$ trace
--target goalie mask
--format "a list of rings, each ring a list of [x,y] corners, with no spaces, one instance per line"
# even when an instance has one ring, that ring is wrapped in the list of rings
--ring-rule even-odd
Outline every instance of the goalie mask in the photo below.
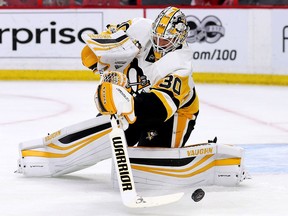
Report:
[[[168,7],[161,12],[153,23],[152,25],[151,40],[153,47],[156,60],[160,59],[162,57],[169,52],[174,50],[182,44],[186,40],[189,29],[186,19],[185,15],[179,9],[175,7]]]

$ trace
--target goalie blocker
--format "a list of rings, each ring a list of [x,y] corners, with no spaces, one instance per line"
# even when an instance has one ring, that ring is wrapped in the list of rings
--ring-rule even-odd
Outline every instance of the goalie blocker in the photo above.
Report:
[[[214,143],[202,143],[204,144],[189,145],[183,148],[155,148],[129,147],[128,151],[132,168],[133,177],[137,188],[143,188],[147,189],[162,188],[194,187],[199,186],[213,185],[232,186],[237,185],[245,179],[247,174],[244,168],[244,150],[239,147]],[[28,177],[36,176],[55,177],[74,172],[91,166],[103,160],[111,158],[111,150],[109,138],[109,134],[111,130],[111,124],[108,116],[99,116],[92,119],[62,129],[43,138],[20,143],[19,148],[18,172]],[[113,185],[117,187],[117,181],[114,169],[112,169],[112,175]]]

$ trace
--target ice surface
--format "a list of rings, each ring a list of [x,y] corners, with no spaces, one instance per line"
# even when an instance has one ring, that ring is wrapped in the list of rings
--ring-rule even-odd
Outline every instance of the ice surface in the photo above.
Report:
[[[213,215],[287,215],[288,209],[288,102],[288,88],[273,86],[225,85],[208,85],[198,84],[197,89],[200,100],[200,112],[196,128],[191,138],[190,143],[204,142],[217,136],[219,143],[233,144],[240,145],[246,149],[246,163],[253,179],[244,181],[239,187],[204,187],[206,194],[205,198],[198,203],[193,202],[190,197],[193,191],[188,191],[181,201],[167,206],[145,209],[128,209],[122,205],[119,193],[111,188],[110,175],[111,160],[104,161],[88,169],[58,178],[26,178],[13,172],[17,169],[18,143],[22,141],[39,138],[64,127],[78,122],[92,118],[97,114],[93,100],[96,82],[0,82],[0,212],[0,216],[92,216],[96,215],[103,216],[134,215],[149,216],[153,215],[166,216]]]

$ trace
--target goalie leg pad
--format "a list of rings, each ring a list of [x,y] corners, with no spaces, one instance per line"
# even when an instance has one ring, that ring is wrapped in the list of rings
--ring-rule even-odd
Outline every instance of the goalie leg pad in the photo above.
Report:
[[[194,145],[181,148],[152,148],[130,147],[128,148],[133,175],[137,189],[165,189],[190,188],[201,186],[217,185],[222,186],[236,186],[244,179],[246,174],[243,174],[244,166],[243,161],[244,151],[241,147],[212,143],[203,143],[205,144]],[[117,180],[114,176],[114,169],[112,166],[112,173],[113,187],[117,187]]]
[[[41,139],[24,142],[19,144],[19,153],[20,157],[18,160],[18,168],[17,172],[27,176],[38,176],[52,177],[74,172],[86,168],[106,159],[111,158],[111,151],[109,139],[109,134],[111,130],[111,124],[108,116],[100,116],[95,118],[64,128]]]

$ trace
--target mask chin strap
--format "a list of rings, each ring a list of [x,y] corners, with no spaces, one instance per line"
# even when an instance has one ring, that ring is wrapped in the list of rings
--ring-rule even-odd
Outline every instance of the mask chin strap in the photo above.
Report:
[[[170,51],[166,51],[166,50],[161,48],[157,45],[158,46],[153,46],[154,51],[155,61],[159,60],[159,59],[169,52]]]
[[[160,59],[163,55],[162,54],[158,52],[154,52],[155,60],[156,61]]]
[[[177,49],[177,46],[175,42],[177,39],[178,38],[171,39],[169,46],[165,48],[161,48],[161,46],[159,46],[159,38],[157,38],[157,42],[152,41],[153,45],[155,59],[156,61],[158,60],[162,57],[168,53]]]
[[[167,50],[165,49],[161,50],[161,52],[157,51],[157,48],[156,51],[154,46],[154,51],[155,61],[159,60],[159,59],[168,53],[175,50],[177,47],[176,48],[173,44],[172,47],[172,48]]]

